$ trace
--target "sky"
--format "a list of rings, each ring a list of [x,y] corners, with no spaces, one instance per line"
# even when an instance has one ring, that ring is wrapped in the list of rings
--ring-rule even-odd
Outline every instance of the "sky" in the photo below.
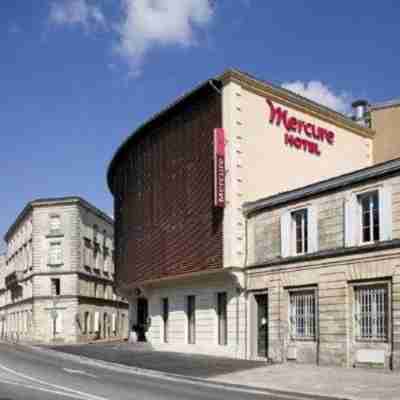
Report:
[[[0,105],[1,141],[0,154],[1,188],[0,235],[2,237],[27,202],[36,198],[80,195],[112,216],[112,197],[106,185],[106,169],[117,147],[141,123],[195,85],[221,73],[227,68],[233,67],[287,88],[344,113],[349,113],[351,101],[360,98],[378,102],[400,97],[400,53],[398,45],[400,34],[400,2],[384,0],[373,2],[282,0],[276,2],[259,0],[2,0],[0,8]]]

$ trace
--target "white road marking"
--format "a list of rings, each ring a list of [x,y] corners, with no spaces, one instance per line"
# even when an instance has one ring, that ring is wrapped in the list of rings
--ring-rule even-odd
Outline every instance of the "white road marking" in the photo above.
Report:
[[[0,379],[0,382],[5,384],[19,386],[17,387],[22,387],[35,390],[61,395],[67,397],[73,398],[74,399],[89,400],[92,398],[90,397],[77,395],[63,391],[58,391],[34,385],[31,385],[20,382],[17,382],[9,380],[4,379]]]
[[[0,364],[0,368],[9,373],[33,382],[37,383],[65,392],[69,392],[69,394],[73,394],[78,395],[77,397],[83,398],[86,400],[109,400],[99,396],[84,392],[73,389],[59,385],[53,384],[27,375],[16,371],[12,369]]]
[[[73,369],[63,368],[64,371],[69,373],[72,374],[84,375],[87,376],[97,379],[97,376],[93,374],[91,374],[83,370],[79,370]]]

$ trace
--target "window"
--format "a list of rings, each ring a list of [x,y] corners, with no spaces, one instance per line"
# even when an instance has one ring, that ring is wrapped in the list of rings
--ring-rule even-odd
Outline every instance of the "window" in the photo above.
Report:
[[[218,345],[227,345],[227,292],[218,292],[217,295],[217,305],[218,327]]]
[[[168,298],[163,298],[162,301],[162,309],[163,329],[163,339],[164,343],[168,343],[168,336],[169,308],[169,302]]]
[[[308,252],[308,210],[306,209],[296,211],[292,212],[292,220],[293,228],[292,226],[293,237],[293,241],[295,244],[295,254],[303,254]]]
[[[87,310],[84,314],[84,322],[83,333],[85,333],[85,334],[89,333],[89,327],[90,319],[89,321],[90,316],[88,311]]]
[[[355,316],[356,338],[360,340],[387,340],[388,334],[388,286],[386,283],[381,285],[372,285],[355,287]]]
[[[281,256],[285,257],[301,255],[318,251],[318,209],[316,204],[315,204],[299,209],[285,211],[281,216]]]
[[[63,327],[63,316],[62,311],[58,310],[55,312],[54,319],[54,332],[55,334],[59,334],[62,333]]]
[[[93,241],[94,243],[98,243],[99,230],[97,225],[95,225],[97,224],[93,225]]]
[[[300,291],[296,291],[290,292],[290,329],[292,338],[309,339],[315,339],[315,328],[316,324],[315,319],[315,290],[302,290]]]
[[[60,231],[61,225],[60,217],[57,215],[53,215],[51,216],[50,217],[50,231],[51,233],[55,233]]]
[[[195,296],[191,295],[187,296],[187,311],[188,331],[188,343],[190,344],[194,344],[195,342]]]
[[[94,326],[93,331],[97,333],[98,331],[99,333],[99,327],[100,323],[99,318],[99,313],[97,310],[94,314]]]
[[[116,313],[112,314],[112,331],[115,336],[117,332],[116,331],[116,314],[114,314]]]
[[[62,263],[62,254],[61,243],[59,242],[52,242],[54,243],[50,243],[49,256],[49,264],[52,265],[61,265]]]
[[[89,239],[85,238],[84,241],[84,266],[90,268],[92,264],[92,259],[91,254],[92,256],[91,242]]]
[[[59,296],[60,294],[60,279],[58,278],[52,278],[51,281],[51,292],[53,296]]]
[[[358,200],[360,205],[361,225],[361,243],[367,243],[373,242],[379,240],[379,227],[380,223],[379,218],[379,198],[378,191],[375,191],[364,194],[358,196]]]
[[[345,245],[348,247],[356,246],[362,244],[371,244],[377,241],[382,241],[391,240],[393,236],[393,231],[392,190],[391,185],[384,183],[381,187],[361,193],[351,193],[346,197],[345,206]]]

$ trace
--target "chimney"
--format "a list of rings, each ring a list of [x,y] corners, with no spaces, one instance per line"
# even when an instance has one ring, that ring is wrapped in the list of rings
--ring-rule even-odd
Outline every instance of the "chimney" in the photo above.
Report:
[[[352,103],[353,113],[353,120],[354,120],[359,124],[365,126],[369,126],[369,106],[368,101],[362,99],[358,100],[357,100]]]

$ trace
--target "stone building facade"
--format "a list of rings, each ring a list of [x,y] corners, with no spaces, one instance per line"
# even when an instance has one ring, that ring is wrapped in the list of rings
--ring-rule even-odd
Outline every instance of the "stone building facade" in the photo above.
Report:
[[[125,140],[112,159],[108,171],[108,185],[114,197],[116,248],[116,287],[128,299],[130,307],[130,325],[146,329],[146,338],[155,348],[243,357],[247,357],[249,352],[247,316],[248,312],[246,288],[247,242],[246,218],[243,213],[243,203],[373,165],[374,131],[336,112],[279,87],[236,70],[228,70],[221,75],[206,81],[177,100],[143,124]],[[224,133],[223,203],[215,203],[216,162],[214,145],[216,130]]]
[[[127,335],[127,304],[113,291],[114,267],[113,220],[104,213],[86,201],[78,197],[39,199],[27,204],[5,235],[7,250],[3,264],[0,268],[0,334],[3,339],[48,342],[81,342],[100,338],[123,337]]]
[[[245,204],[244,211],[247,218],[248,244],[247,278],[248,326],[248,357],[264,356],[275,361],[292,361],[352,367],[369,366],[400,369],[400,158],[344,175]]]

